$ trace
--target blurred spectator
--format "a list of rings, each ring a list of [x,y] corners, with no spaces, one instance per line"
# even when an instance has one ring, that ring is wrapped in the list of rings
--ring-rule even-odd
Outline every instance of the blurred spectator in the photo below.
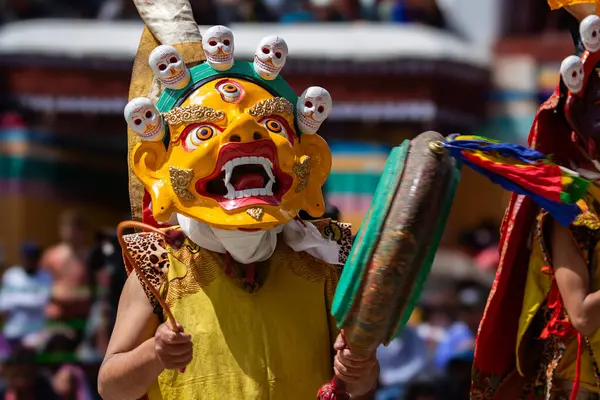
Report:
[[[241,3],[238,9],[239,15],[238,22],[277,22],[277,18],[271,11],[269,8],[267,8],[262,0],[241,0]]]
[[[471,374],[474,357],[473,349],[469,349],[458,353],[452,357],[447,365],[445,372],[446,384],[444,388],[445,395],[444,400],[469,400],[470,396],[469,397],[471,382]]]
[[[411,382],[407,389],[406,394],[403,398],[403,400],[441,400],[440,391],[440,386],[437,379],[427,376],[421,376]],[[445,400],[449,400],[445,395],[443,398]]]
[[[334,0],[333,6],[336,12],[341,16],[342,20],[347,21],[355,21],[361,19],[361,6],[359,0]]]
[[[43,1],[35,0],[0,0],[0,9],[2,22],[9,22],[26,19],[41,18],[45,16],[50,12],[48,3]]]
[[[217,23],[221,24],[221,21],[217,20],[217,9],[215,4],[215,0],[190,0],[190,2],[196,23],[199,25],[204,25],[211,26]]]
[[[499,226],[493,221],[483,221],[473,229],[468,230],[461,233],[459,241],[464,251],[473,257],[477,268],[486,271],[493,271],[497,268],[499,261],[499,253],[498,248],[499,238]]]
[[[98,284],[93,296],[94,302],[86,328],[84,342],[78,351],[79,358],[89,362],[99,361],[103,358],[112,329],[121,292],[127,278],[126,269],[124,265],[116,232],[111,230],[98,232],[88,260],[88,268],[97,279]]]
[[[21,349],[12,356],[2,368],[2,375],[5,385],[0,391],[0,398],[7,400],[61,400],[54,391],[49,380],[36,362],[36,354],[31,350]]]
[[[71,328],[65,325],[52,325],[44,332],[44,336],[37,343],[37,348],[40,353],[41,361],[52,364],[78,361],[76,355],[76,350],[79,343],[78,332]]]
[[[262,0],[217,0],[215,5],[217,10],[218,19],[222,24],[227,25],[234,22],[276,22],[277,20],[276,16],[266,7]]]
[[[358,0],[301,0],[292,2],[285,8],[280,21],[284,23],[328,22],[344,22],[353,21],[361,18],[361,7]]]
[[[0,290],[0,311],[5,317],[3,332],[4,336],[9,342],[12,348],[19,348],[23,340],[42,331],[46,325],[45,309],[50,299],[52,283],[51,275],[40,269],[41,248],[34,243],[24,243],[21,250],[21,265],[11,267],[5,271]]]
[[[495,271],[499,265],[500,259],[500,254],[497,245],[489,247],[478,254],[474,259],[476,267],[481,270],[486,271]]]
[[[52,385],[57,395],[63,400],[89,400],[93,399],[90,389],[83,370],[79,367],[67,364],[61,367],[54,375],[52,379]]]
[[[15,111],[8,111],[8,112],[0,114],[0,128],[11,129],[16,129],[25,128],[26,126],[24,119],[22,115]]]
[[[322,22],[342,22],[347,21],[347,15],[343,14],[344,9],[342,8],[340,3],[335,0],[310,0],[311,8],[314,15],[316,15],[317,19]]]
[[[86,239],[86,226],[82,216],[70,210],[62,215],[59,222],[59,229],[60,243],[47,250],[44,255],[42,265],[53,277],[52,301],[47,310],[48,315],[52,320],[63,321],[86,318],[90,312],[91,300],[90,274],[86,266],[86,261],[88,249],[85,243]]]
[[[378,6],[380,15],[382,20],[402,23],[413,22],[417,22],[441,28],[445,28],[445,22],[442,14],[437,5],[436,0],[380,0]]]
[[[458,293],[460,307],[458,320],[454,322],[447,332],[445,337],[438,346],[435,356],[435,366],[441,371],[445,370],[451,360],[458,355],[471,352],[474,348],[475,342],[475,338],[479,323],[482,317],[486,302],[487,296],[487,290],[479,285],[469,283],[465,283]]]
[[[380,379],[381,389],[377,392],[376,400],[395,400],[401,397],[408,383],[410,382],[423,371],[427,363],[427,349],[425,343],[419,336],[414,328],[410,326],[406,326],[400,338],[396,338],[387,346],[380,346],[377,351],[377,355],[380,365]]]
[[[98,232],[88,260],[89,269],[97,276],[102,284],[98,285],[99,289],[104,287],[105,293],[94,292],[94,297],[95,301],[106,300],[111,308],[116,311],[122,289],[127,278],[127,275],[120,249],[120,245],[116,236],[116,232],[107,230]]]
[[[310,0],[300,0],[296,2],[291,2],[293,6],[289,5],[282,11],[282,15],[279,22],[286,23],[304,23],[317,22],[317,17],[313,11],[311,7]]]
[[[460,233],[459,243],[466,252],[472,256],[475,256],[481,252],[491,247],[497,247],[500,237],[499,231],[500,231],[498,224],[494,221],[488,220],[484,220],[472,229],[466,230]]]
[[[419,336],[424,341],[427,348],[427,352],[428,366],[432,361],[435,353],[440,343],[445,337],[448,328],[453,323],[455,315],[456,293],[451,287],[453,287],[452,282],[448,282],[446,277],[445,281],[433,280],[431,275],[421,296],[419,311],[421,315],[421,320],[416,329]]]

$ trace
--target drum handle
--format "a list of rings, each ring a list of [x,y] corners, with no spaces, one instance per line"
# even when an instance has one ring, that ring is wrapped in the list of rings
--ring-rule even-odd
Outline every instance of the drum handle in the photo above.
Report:
[[[349,400],[350,398],[349,394],[346,390],[346,386],[345,382],[340,379],[335,375],[330,382],[322,386],[319,391],[317,396],[318,400]],[[340,333],[345,344],[345,348],[348,348],[343,329]]]
[[[351,398],[345,388],[345,383],[336,376],[334,376],[331,381],[327,384],[323,385],[319,390],[318,395],[318,400],[348,400]]]

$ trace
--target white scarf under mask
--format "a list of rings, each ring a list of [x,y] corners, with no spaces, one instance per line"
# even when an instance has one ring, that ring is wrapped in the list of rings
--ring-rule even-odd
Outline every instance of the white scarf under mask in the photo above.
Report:
[[[267,231],[246,232],[235,230],[223,230],[214,228],[182,215],[178,214],[177,219],[182,230],[190,240],[199,246],[208,250],[223,254],[227,252],[238,262],[246,264],[268,260],[276,249],[278,234],[283,231],[283,237],[287,245],[297,252],[305,251],[314,257],[331,264],[339,264],[339,247],[337,243],[323,238],[313,224],[294,221]]]

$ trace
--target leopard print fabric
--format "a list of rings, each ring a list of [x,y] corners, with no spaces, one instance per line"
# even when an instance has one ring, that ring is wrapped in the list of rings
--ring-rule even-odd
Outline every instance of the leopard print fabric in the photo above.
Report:
[[[140,266],[145,276],[156,290],[159,291],[167,275],[170,264],[168,256],[169,251],[163,237],[160,234],[144,232],[144,233],[133,234],[124,236],[128,251],[138,266]],[[353,240],[351,228],[351,224],[332,221],[328,219],[308,221],[306,223],[313,223],[324,238],[335,241],[339,245],[340,251],[339,259],[342,264],[346,262],[351,250]],[[159,303],[147,286],[140,279],[140,282],[157,315],[162,319],[162,309]],[[128,275],[134,270],[125,257],[125,263]],[[179,229],[177,226],[168,229]]]
[[[127,246],[127,250],[153,287],[159,291],[169,269],[169,263],[167,247],[163,237],[156,233],[140,233],[123,236]],[[161,310],[160,305],[146,284],[140,278],[140,282],[155,311]],[[135,269],[130,265],[125,257],[125,263],[128,275]]]
[[[353,244],[352,226],[348,223],[343,223],[326,219],[322,219],[320,220],[310,221],[310,223],[314,224],[320,232],[323,237],[336,242],[339,246],[340,251],[339,258],[340,263],[344,265],[347,260]]]

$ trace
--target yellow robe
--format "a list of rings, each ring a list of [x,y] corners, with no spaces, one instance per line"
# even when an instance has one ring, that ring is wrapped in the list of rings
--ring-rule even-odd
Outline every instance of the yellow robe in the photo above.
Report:
[[[163,268],[160,289],[175,317],[192,336],[194,352],[193,360],[184,373],[176,371],[164,371],[148,393],[149,400],[216,399],[243,399],[302,400],[315,398],[318,389],[332,378],[333,343],[338,332],[330,313],[331,303],[341,268],[323,262],[305,253],[298,253],[289,248],[280,238],[277,248],[269,260],[256,264],[257,280],[262,282],[261,287],[252,294],[245,290],[240,280],[227,275],[224,266],[224,256],[198,247],[188,240],[179,251],[161,243],[153,259],[162,261],[154,265]],[[147,266],[150,256],[146,255],[135,257]],[[144,234],[148,240],[152,235]],[[130,250],[140,246],[129,246]]]

